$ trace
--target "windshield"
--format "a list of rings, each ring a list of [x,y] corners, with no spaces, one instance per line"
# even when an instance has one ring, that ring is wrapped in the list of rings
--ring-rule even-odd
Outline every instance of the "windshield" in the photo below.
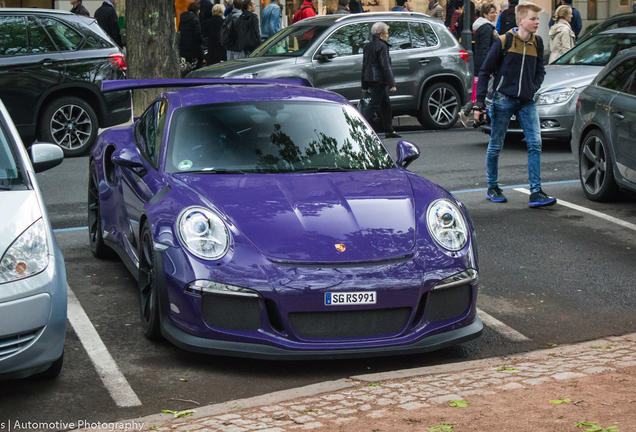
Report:
[[[220,173],[283,173],[389,169],[395,167],[388,153],[371,129],[366,124],[356,109],[350,106],[331,103],[276,101],[257,101],[193,106],[177,110],[173,118],[165,170],[170,173],[189,172]]]
[[[303,55],[306,51],[320,36],[324,32],[330,27],[328,25],[314,25],[290,26],[280,32],[258,48],[252,53],[251,57],[264,56],[273,56],[296,57]]]
[[[615,57],[619,51],[636,46],[636,34],[613,34],[609,35],[602,35],[591,38],[581,44],[576,46],[558,59],[552,64],[565,65],[583,65],[604,66]]]
[[[26,185],[23,179],[20,167],[2,129],[0,127],[0,191],[10,190],[18,188],[21,189],[25,189]]]

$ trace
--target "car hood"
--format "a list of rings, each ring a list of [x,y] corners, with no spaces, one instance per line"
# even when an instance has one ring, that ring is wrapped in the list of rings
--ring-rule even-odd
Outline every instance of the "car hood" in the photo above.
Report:
[[[577,88],[589,85],[603,68],[602,66],[574,65],[549,65],[545,67],[546,73],[539,92],[542,93],[559,88],[568,87],[573,87]]]
[[[228,61],[217,64],[194,71],[188,74],[187,78],[208,78],[231,77],[237,78],[247,74],[258,73],[262,75],[265,70],[272,68],[277,69],[283,67],[295,65],[297,58],[263,57],[252,57]]]
[[[286,261],[324,262],[353,262],[383,260],[403,256],[413,249],[415,241],[415,214],[412,187],[406,175],[397,169],[338,173],[225,175],[213,174],[202,175],[174,174],[177,178],[208,199],[268,258]],[[335,245],[344,245],[344,251],[339,251]]]
[[[6,191],[0,192],[0,206],[3,210],[0,214],[0,258],[10,245],[34,222],[43,216],[40,208],[35,191],[31,190],[24,191]]]

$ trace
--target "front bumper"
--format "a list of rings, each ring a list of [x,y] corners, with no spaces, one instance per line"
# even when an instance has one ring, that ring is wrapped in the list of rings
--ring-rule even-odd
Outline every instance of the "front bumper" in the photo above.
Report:
[[[49,256],[49,264],[45,271],[29,278],[0,284],[0,379],[22,378],[47,370],[52,363],[60,358],[64,348],[67,320],[67,284],[64,264],[60,249],[55,244],[54,256]]]

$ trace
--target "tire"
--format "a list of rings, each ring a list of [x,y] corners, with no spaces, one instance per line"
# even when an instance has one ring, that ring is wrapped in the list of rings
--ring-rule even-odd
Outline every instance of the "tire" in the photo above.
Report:
[[[595,201],[609,201],[617,197],[619,190],[613,174],[613,159],[610,147],[603,133],[599,130],[593,130],[586,135],[581,147],[579,158],[579,172],[581,184],[585,193],[590,200]]]
[[[106,245],[102,236],[101,213],[101,206],[98,185],[98,177],[95,162],[91,160],[89,173],[88,204],[87,210],[88,214],[89,242],[92,252],[94,256],[101,259],[113,257],[115,254],[113,250]]]
[[[153,239],[149,222],[146,221],[142,229],[141,242],[142,248],[140,256],[139,281],[140,313],[143,331],[147,338],[153,340],[161,340],[160,316],[159,295],[156,280],[156,274]]]
[[[452,85],[441,82],[430,86],[426,91],[424,95],[421,109],[417,117],[422,126],[428,129],[439,130],[448,129],[455,125],[459,117],[461,99],[457,91]]]
[[[87,102],[77,97],[69,96],[56,99],[47,105],[41,113],[38,125],[38,140],[55,144],[61,147],[65,156],[80,156],[86,154],[91,148],[97,136],[99,126],[97,117],[92,107]]]
[[[57,360],[53,362],[49,368],[44,371],[40,373],[33,376],[38,379],[54,379],[58,377],[61,372],[63,365],[63,359],[64,355],[63,353]]]

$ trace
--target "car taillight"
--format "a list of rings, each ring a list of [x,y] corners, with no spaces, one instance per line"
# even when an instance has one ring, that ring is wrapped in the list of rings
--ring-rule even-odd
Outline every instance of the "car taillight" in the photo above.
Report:
[[[114,53],[109,55],[109,59],[111,63],[116,69],[120,71],[125,72],[127,71],[127,67],[124,54],[122,53]]]
[[[460,50],[459,53],[460,58],[466,62],[469,62],[469,55],[467,51],[465,50]]]

